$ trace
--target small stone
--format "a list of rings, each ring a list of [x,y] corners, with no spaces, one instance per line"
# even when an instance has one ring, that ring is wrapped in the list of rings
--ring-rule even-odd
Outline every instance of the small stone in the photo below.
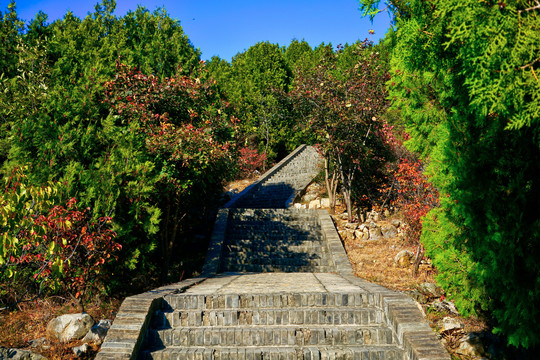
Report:
[[[393,219],[395,220],[391,220],[393,221],[391,222],[393,226],[396,226],[394,227],[399,228],[401,225],[401,221],[396,219]]]
[[[340,215],[341,219],[348,219],[348,214],[349,213],[345,212]]]
[[[313,193],[307,193],[309,194],[305,194],[302,198],[302,201],[308,203],[316,199],[317,197],[317,195]]]
[[[46,360],[48,359],[39,354],[26,350],[7,348],[0,345],[0,359],[13,360]]]
[[[382,227],[381,232],[382,230],[383,237],[388,238],[392,238],[396,236],[397,236],[398,232],[397,233],[397,228],[392,225],[390,225]]]
[[[88,343],[87,345],[86,343],[82,345],[77,347],[72,348],[73,353],[78,357],[87,353],[89,348]]]
[[[373,229],[373,228],[377,228],[379,226],[375,223],[377,222],[372,221],[367,224],[368,228]]]
[[[364,232],[363,232],[359,230],[355,230],[354,233],[356,239],[362,239],[364,235]]]
[[[379,228],[371,228],[369,231],[369,240],[378,240],[382,238],[383,236],[382,230]]]
[[[32,340],[29,341],[30,347],[35,348],[40,347],[47,348],[48,346],[48,342],[46,338],[45,337],[41,337],[43,338],[40,338]]]
[[[444,291],[439,287],[438,288],[437,284],[427,282],[425,283],[420,284],[420,289],[424,292],[434,297],[440,297],[444,295]]]
[[[400,267],[404,268],[409,266],[414,255],[411,251],[406,250],[402,250],[396,255],[394,259],[394,263],[399,267]]]
[[[88,333],[94,324],[94,321],[90,315],[86,313],[80,313],[78,314],[66,314],[53,319],[48,323],[46,331],[48,338],[53,341],[57,340],[64,343],[81,339]]]
[[[356,230],[358,227],[358,223],[348,222],[345,225],[345,227],[352,230]]]
[[[321,207],[324,208],[329,208],[330,206],[330,199],[328,198],[322,198],[321,201]]]
[[[99,346],[103,341],[108,331],[112,324],[112,320],[101,320],[96,324],[91,329],[85,336],[82,340],[84,343],[92,342]]]
[[[431,303],[430,308],[435,311],[442,312],[446,312],[454,314],[459,314],[457,310],[457,309],[452,301],[444,300],[442,301],[438,299]]]
[[[462,330],[464,327],[464,323],[463,323],[458,319],[447,316],[441,320],[439,324],[442,332],[453,331]]]
[[[485,354],[485,350],[480,338],[480,337],[473,333],[468,333],[461,341],[460,346],[456,349],[456,353],[472,358],[476,358],[481,357]]]
[[[363,231],[367,228],[365,224],[361,224],[358,226],[358,230]]]
[[[428,299],[426,295],[417,290],[410,290],[412,291],[408,291],[408,293],[413,299],[419,303],[424,304],[426,303]]]
[[[314,199],[316,200],[312,200],[309,204],[309,209],[318,209],[322,206],[321,205],[320,199]]]
[[[302,208],[302,204],[300,203],[294,203],[294,208],[296,209],[300,209]]]

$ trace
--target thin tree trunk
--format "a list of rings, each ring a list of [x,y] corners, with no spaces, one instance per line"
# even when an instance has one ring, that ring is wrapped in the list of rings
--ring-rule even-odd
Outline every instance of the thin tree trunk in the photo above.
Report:
[[[414,263],[413,270],[412,272],[414,277],[417,277],[418,273],[419,266],[424,255],[425,251],[421,243],[419,242],[418,246]]]
[[[352,183],[354,174],[352,169],[349,169],[347,175],[341,158],[338,154],[339,171],[341,176],[342,182],[342,190],[345,204],[347,209],[348,221],[351,222],[353,218],[352,209],[352,203],[351,199],[352,189]]]
[[[328,157],[325,157],[325,182],[329,198],[329,210],[330,214],[335,214],[336,198],[337,188],[338,182],[336,169],[334,168],[332,172],[332,177],[330,177],[329,162]]]

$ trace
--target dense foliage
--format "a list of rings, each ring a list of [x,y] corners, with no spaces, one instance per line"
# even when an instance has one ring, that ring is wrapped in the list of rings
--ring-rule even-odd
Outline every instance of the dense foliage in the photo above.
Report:
[[[336,182],[339,178],[350,221],[353,216],[352,206],[353,196],[353,187],[359,183],[367,187],[377,182],[373,180],[379,170],[383,168],[382,164],[385,160],[385,148],[379,133],[382,123],[379,117],[384,111],[387,103],[384,86],[387,76],[385,67],[379,63],[378,54],[368,41],[354,45],[336,54],[328,49],[322,56],[317,66],[299,71],[295,79],[295,88],[290,94],[300,115],[306,122],[305,126],[311,130],[326,159],[326,183],[332,209],[335,203]],[[369,189],[360,189],[361,194],[369,193]]]
[[[3,63],[0,94],[0,157],[4,179],[10,177],[14,168],[24,168],[25,187],[29,189],[24,198],[13,200],[19,207],[39,200],[36,196],[43,188],[54,187],[58,195],[33,210],[35,221],[53,214],[52,222],[62,223],[67,216],[73,225],[70,231],[82,230],[82,222],[98,225],[105,216],[121,250],[115,253],[117,260],[104,265],[107,276],[97,279],[100,290],[106,292],[122,287],[136,291],[138,286],[153,286],[150,282],[160,274],[162,282],[181,275],[171,271],[170,258],[183,252],[187,230],[199,223],[208,230],[212,220],[207,208],[219,195],[223,181],[234,174],[236,154],[234,136],[238,120],[227,115],[227,110],[200,62],[198,50],[194,49],[177,21],[170,18],[163,10],[149,11],[141,7],[120,18],[113,15],[115,2],[106,0],[96,6],[96,11],[82,20],[69,13],[51,24],[46,23],[47,16],[41,13],[26,27],[17,17],[13,3],[2,17],[1,38],[8,40],[1,45]],[[26,226],[22,223],[16,226],[1,224],[2,248],[17,260],[25,241],[5,239],[21,239],[18,228]],[[67,201],[77,198],[78,208],[68,208]],[[8,272],[10,281],[23,280],[14,272]],[[6,258],[4,253],[0,265],[7,266]],[[47,234],[36,232],[42,239]]]
[[[420,152],[428,163],[427,172],[440,193],[440,206],[432,210],[424,219],[422,239],[428,253],[439,270],[438,281],[449,293],[463,313],[487,311],[494,317],[497,332],[504,334],[513,346],[530,347],[540,344],[540,266],[538,262],[540,245],[540,182],[540,149],[538,120],[540,112],[540,4],[535,1],[390,1],[388,9],[392,12],[395,28],[388,38],[393,47],[392,62],[392,79],[388,84],[394,108],[400,109],[411,137],[407,146]],[[376,14],[379,1],[361,1],[362,8],[372,15]]]

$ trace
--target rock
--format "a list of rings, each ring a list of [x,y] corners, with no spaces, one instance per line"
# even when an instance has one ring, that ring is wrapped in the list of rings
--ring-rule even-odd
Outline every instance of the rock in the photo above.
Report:
[[[379,228],[370,228],[369,233],[369,240],[378,240],[382,238],[383,236],[382,230]]]
[[[447,316],[440,321],[439,326],[441,327],[441,331],[443,332],[461,330],[464,328],[464,323],[463,323],[458,319]]]
[[[391,222],[393,226],[396,226],[394,227],[399,228],[401,225],[401,221],[396,219],[393,219],[395,220],[391,220],[393,221]]]
[[[324,208],[329,208],[330,206],[330,199],[328,198],[322,198],[321,201],[321,207]]]
[[[297,209],[302,209],[302,204],[300,203],[294,203],[294,208]]]
[[[88,343],[87,345],[86,343],[82,345],[77,347],[72,348],[73,353],[78,357],[87,353],[89,348]]]
[[[310,201],[309,205],[309,209],[318,209],[322,206],[321,205],[320,199],[317,199]]]
[[[46,360],[48,359],[39,354],[26,350],[6,348],[7,347],[0,346],[0,360],[5,360],[3,359],[10,360]]]
[[[428,282],[420,284],[420,288],[423,292],[428,294],[432,296],[433,297],[440,297],[444,295],[444,291],[434,283],[426,283]]]
[[[86,343],[92,342],[97,345],[101,345],[108,331],[112,324],[112,320],[100,320],[97,324],[92,327],[90,331],[86,334],[82,341]]]
[[[32,340],[29,341],[30,347],[35,348],[40,347],[45,348],[49,348],[49,344],[46,338],[45,337],[41,337],[43,338],[40,338]]]
[[[459,314],[453,302],[446,300],[442,301],[438,299],[431,303],[430,308],[435,311],[442,312],[448,312],[454,314]]]
[[[410,264],[414,255],[411,251],[406,250],[402,250],[396,255],[394,259],[394,263],[399,267],[408,267]]]
[[[383,237],[388,238],[392,238],[396,236],[397,236],[398,232],[396,227],[392,225],[390,225],[382,227],[381,232],[382,230]]]
[[[90,315],[86,313],[81,313],[77,314],[66,314],[53,319],[48,323],[46,332],[47,336],[50,340],[57,340],[64,343],[76,340],[82,339],[91,329],[94,324],[94,321]]]
[[[480,337],[473,333],[468,333],[461,341],[460,346],[456,349],[456,353],[472,358],[476,358],[481,357],[485,354],[485,350],[480,338]]]
[[[345,227],[352,230],[356,230],[358,227],[358,223],[348,222],[347,220],[347,224],[346,222]]]
[[[354,233],[356,239],[363,239],[364,235],[364,232],[363,232],[359,230],[355,230]]]
[[[348,219],[348,214],[349,213],[345,212],[340,215],[341,219],[345,219],[344,220]]]
[[[372,221],[368,223],[367,226],[370,229],[376,228],[379,226],[375,223],[377,222]]]
[[[363,231],[367,228],[365,224],[361,224],[358,226],[358,230]]]
[[[317,195],[313,193],[307,193],[309,194],[305,194],[302,198],[302,201],[308,203],[316,199],[317,197]]]
[[[426,295],[421,292],[417,290],[412,290],[407,292],[413,299],[419,303],[424,304],[427,302],[428,298]]]

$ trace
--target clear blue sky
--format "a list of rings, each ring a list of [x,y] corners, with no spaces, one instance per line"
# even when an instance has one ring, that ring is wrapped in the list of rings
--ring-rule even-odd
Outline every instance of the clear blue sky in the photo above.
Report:
[[[175,1],[159,0],[135,1],[117,0],[116,15],[121,17],[129,10],[135,10],[139,4],[151,10],[161,7],[165,8],[171,17],[178,19],[193,45],[201,50],[203,59],[210,59],[214,54],[229,61],[236,53],[241,52],[260,41],[268,41],[284,46],[288,45],[292,39],[306,40],[313,48],[323,42],[327,43],[331,42],[334,46],[368,38],[376,42],[384,35],[389,27],[389,18],[387,14],[381,14],[376,17],[373,24],[366,18],[362,18],[357,0],[179,0]],[[40,9],[48,14],[50,22],[61,17],[69,10],[81,19],[94,10],[97,0],[74,0],[70,1],[50,0],[20,0],[16,2],[19,17],[29,22]],[[0,0],[0,10],[6,11],[9,0]],[[369,29],[375,30],[375,35],[369,35]]]

